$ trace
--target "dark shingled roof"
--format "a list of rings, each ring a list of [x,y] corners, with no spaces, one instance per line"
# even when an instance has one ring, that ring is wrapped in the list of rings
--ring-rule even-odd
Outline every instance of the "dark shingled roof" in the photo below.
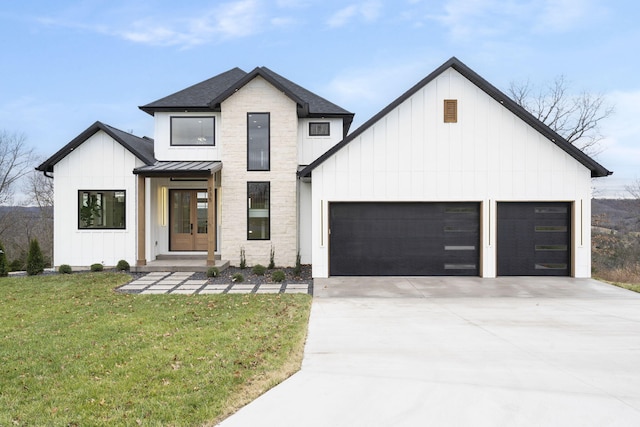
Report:
[[[146,105],[139,108],[152,115],[158,111],[220,111],[220,104],[258,75],[280,90],[298,105],[298,117],[339,117],[344,119],[343,136],[347,134],[353,119],[354,114],[296,84],[280,75],[265,67],[258,67],[249,73],[237,68],[232,69],[202,82]]]
[[[299,177],[310,177],[313,170],[338,151],[348,144],[421,89],[449,68],[453,68],[487,94],[540,133],[591,171],[591,177],[605,177],[613,173],[605,168],[593,159],[536,118],[530,113],[455,57],[452,57],[394,101],[309,165],[297,173]]]
[[[128,150],[147,165],[155,164],[153,140],[145,137],[141,138],[98,121],[97,121],[89,127],[48,159],[47,159],[35,169],[44,172],[53,172],[53,166],[69,154],[76,148],[83,143],[98,131],[102,130]]]
[[[152,115],[157,111],[178,111],[182,110],[197,111],[199,110],[210,111],[209,103],[248,73],[236,67],[232,69],[199,83],[150,103],[138,108]]]

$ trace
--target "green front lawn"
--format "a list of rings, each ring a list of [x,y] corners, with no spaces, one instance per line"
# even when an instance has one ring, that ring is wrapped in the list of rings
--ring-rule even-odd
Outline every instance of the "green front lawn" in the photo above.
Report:
[[[112,273],[87,273],[0,279],[0,425],[62,425],[66,426],[107,425],[194,425],[213,424],[298,370],[301,361],[311,301],[309,295],[136,295],[115,293],[112,289],[130,280],[129,275]]]

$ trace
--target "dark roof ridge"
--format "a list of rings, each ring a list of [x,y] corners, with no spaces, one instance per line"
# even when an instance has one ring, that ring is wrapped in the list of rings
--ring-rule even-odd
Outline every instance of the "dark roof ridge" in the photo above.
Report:
[[[415,93],[449,68],[454,69],[486,93],[539,132],[590,170],[592,177],[601,177],[611,175],[612,173],[579,149],[565,140],[562,136],[537,119],[530,113],[454,56],[452,57],[421,80],[364,123],[345,138],[305,168],[298,172],[299,177],[309,176],[312,171],[319,165],[369,128]]]
[[[210,91],[200,89],[204,87],[211,89],[218,86],[225,86],[232,85],[236,82],[244,77],[247,73],[238,67],[235,67],[202,81],[191,85],[185,88],[171,94],[139,107],[142,110],[152,115],[155,111],[168,109],[172,110],[186,108],[186,109],[203,108],[208,108],[208,104],[211,98],[208,95]],[[195,99],[194,95],[208,96],[205,100],[201,99]],[[219,84],[222,80],[225,83]],[[218,96],[218,93],[212,96]]]
[[[38,166],[36,169],[43,172],[53,172],[53,166],[69,154],[97,132],[102,130],[119,143],[134,155],[148,165],[154,164],[156,161],[153,154],[153,139],[146,137],[138,137],[134,135],[98,121],[96,121],[71,141]]]

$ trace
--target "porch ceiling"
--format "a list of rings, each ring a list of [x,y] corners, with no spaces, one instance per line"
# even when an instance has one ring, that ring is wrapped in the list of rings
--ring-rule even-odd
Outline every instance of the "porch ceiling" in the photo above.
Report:
[[[159,161],[152,165],[144,166],[134,169],[133,174],[151,177],[194,177],[192,176],[204,177],[212,174],[222,169],[222,161]]]

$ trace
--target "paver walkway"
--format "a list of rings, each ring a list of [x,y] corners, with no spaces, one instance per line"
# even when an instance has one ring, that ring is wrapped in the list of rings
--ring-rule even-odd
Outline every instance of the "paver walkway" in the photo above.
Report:
[[[151,294],[220,294],[227,293],[231,294],[236,293],[244,294],[255,293],[268,293],[272,294],[283,293],[310,293],[310,286],[304,283],[300,284],[280,284],[276,283],[254,284],[247,283],[211,284],[207,279],[191,278],[196,272],[151,272],[124,285],[116,290],[128,293]]]

